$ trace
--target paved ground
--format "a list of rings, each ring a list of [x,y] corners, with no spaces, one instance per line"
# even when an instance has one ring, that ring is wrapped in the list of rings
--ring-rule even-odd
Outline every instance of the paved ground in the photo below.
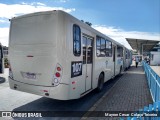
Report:
[[[47,98],[32,94],[22,92],[18,91],[12,90],[9,88],[8,79],[8,68],[7,70],[6,68],[5,73],[6,74],[0,75],[0,77],[5,77],[6,79],[6,81],[5,82],[0,84],[0,111],[72,111],[70,112],[67,113],[69,114],[73,111],[82,111],[82,114],[81,112],[77,114],[80,114],[79,117],[66,117],[65,120],[79,120],[83,114],[91,108],[105,93],[109,91],[112,87],[121,77],[117,77],[113,80],[111,80],[104,84],[104,88],[102,92],[98,93],[95,90],[83,97],[79,99],[75,100],[63,101],[51,99]],[[64,117],[57,117],[55,118],[38,118],[40,119],[31,118],[28,120],[64,120]],[[26,118],[13,118],[16,120],[26,120]],[[0,118],[0,120],[13,120],[12,118],[8,119],[9,118],[3,119],[5,118]]]
[[[5,82],[0,84],[0,94],[1,98],[0,107],[0,111],[36,111],[40,110],[47,111],[56,111],[54,110],[63,111],[61,110],[70,111],[123,111],[136,111],[141,108],[142,108],[152,102],[151,96],[148,88],[146,79],[145,75],[141,66],[137,67],[136,69],[133,65],[129,70],[125,72],[122,76],[109,81],[110,82],[105,83],[103,91],[101,93],[97,93],[94,91],[90,93],[82,98],[77,100],[64,101],[60,101],[47,98],[27,93],[17,91],[9,89],[8,84],[7,75],[8,77],[8,72],[7,68],[5,74],[0,76],[1,77],[5,77],[6,81]],[[92,119],[96,120],[103,119],[114,119],[112,118],[93,117],[95,118],[89,117],[91,118],[84,118],[87,119]],[[54,120],[65,119],[63,118],[42,118],[38,120]],[[79,120],[80,118],[81,117],[76,118],[72,117],[74,118],[65,118],[69,120],[71,119],[74,120],[76,119]],[[118,118],[113,118],[116,119],[120,119]],[[20,119],[21,120],[24,118]]]
[[[146,79],[145,74],[142,67],[140,66],[137,67],[139,68],[135,68],[135,66],[132,66],[121,78],[110,90],[110,91],[103,96],[102,99],[97,102],[98,103],[89,110],[92,111],[136,111],[153,102],[150,94]],[[81,119],[92,119],[96,120],[101,118],[85,118],[85,117]],[[110,118],[104,118],[104,117],[100,119],[109,119]],[[90,115],[92,114],[87,114]],[[115,117],[114,119],[116,119]]]
[[[158,73],[156,74],[160,76],[160,66],[150,66],[155,72],[156,73]]]

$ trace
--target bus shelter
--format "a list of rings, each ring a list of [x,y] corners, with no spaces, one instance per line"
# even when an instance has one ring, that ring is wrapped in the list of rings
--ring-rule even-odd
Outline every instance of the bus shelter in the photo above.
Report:
[[[132,48],[133,49],[137,51],[138,55],[134,55],[137,56],[142,60],[142,59],[146,59],[149,64],[152,65],[160,65],[160,61],[159,60],[160,56],[160,52],[159,51],[153,52],[153,48],[155,48],[155,47],[159,42],[160,44],[160,40],[154,40],[140,39],[130,38],[126,38],[126,39]]]
[[[154,40],[140,39],[130,38],[126,38],[126,39],[132,48],[132,49],[137,50],[137,52],[140,54],[138,55],[147,56],[147,54],[151,53],[150,52],[153,48],[155,46],[160,42],[160,40]]]

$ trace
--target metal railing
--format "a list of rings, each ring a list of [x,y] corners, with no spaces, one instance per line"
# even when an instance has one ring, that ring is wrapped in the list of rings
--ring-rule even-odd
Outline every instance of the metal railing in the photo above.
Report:
[[[142,109],[141,109],[137,112],[131,114],[131,116],[135,116],[134,117],[120,118],[120,120],[160,120],[160,116],[159,118],[160,114],[160,101],[158,102],[154,102],[153,104],[149,104],[149,106],[146,106]]]
[[[143,63],[144,70],[147,78],[149,89],[150,87],[150,91],[153,101],[156,102],[160,101],[160,78],[151,68],[145,61],[141,62]]]
[[[140,116],[128,117],[125,119],[130,120],[160,120],[160,76],[157,75],[145,61],[142,62],[142,63],[147,79],[148,84],[152,98],[154,102],[153,104],[149,104],[149,106],[145,106],[142,110],[141,108],[138,112],[134,113],[139,115]],[[124,118],[120,118],[120,120],[124,120]],[[148,118],[147,115],[150,115]],[[151,115],[156,115],[154,116]]]

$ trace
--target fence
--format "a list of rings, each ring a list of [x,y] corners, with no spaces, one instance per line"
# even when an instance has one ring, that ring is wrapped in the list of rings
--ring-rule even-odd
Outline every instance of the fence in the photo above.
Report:
[[[156,102],[160,101],[160,78],[151,68],[147,63],[143,61],[143,65],[146,76],[147,77],[148,85],[149,86],[151,95],[154,102]]]
[[[145,73],[147,78],[148,84],[152,98],[154,102],[153,104],[149,104],[149,106],[145,106],[142,110],[141,108],[138,112],[134,113],[140,116],[130,117],[125,118],[128,120],[160,120],[160,78],[151,68],[144,60],[143,62],[142,62]],[[125,120],[122,118],[120,118],[120,120]],[[149,115],[149,117],[146,116]],[[159,117],[156,117],[157,116]]]
[[[160,116],[159,118],[160,114],[160,101],[158,102],[154,102],[153,104],[149,104],[149,106],[146,106],[142,109],[141,109],[137,112],[131,114],[130,116],[135,116],[133,117],[127,117],[126,119],[122,118],[119,119],[122,120],[160,120]]]

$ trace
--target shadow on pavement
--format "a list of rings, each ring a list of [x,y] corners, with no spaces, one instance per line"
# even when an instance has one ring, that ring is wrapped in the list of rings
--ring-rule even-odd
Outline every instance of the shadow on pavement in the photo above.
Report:
[[[102,92],[98,93],[96,92],[98,91],[94,90],[88,94],[83,97],[79,99],[63,101],[61,100],[56,100],[48,98],[43,97],[41,98],[24,105],[14,109],[13,112],[16,111],[23,111],[21,112],[29,111],[36,112],[40,111],[51,112],[54,114],[54,111],[62,111],[62,115],[65,110],[65,112],[67,111],[70,115],[68,116],[72,116],[72,113],[72,112],[77,111],[78,111],[77,114],[78,112],[77,118],[73,117],[69,117],[66,118],[66,115],[63,115],[60,117],[56,117],[56,120],[60,119],[64,119],[64,117],[68,120],[74,119],[80,119],[84,114],[85,113],[102,97],[115,83],[119,80],[122,75],[116,77],[115,78],[108,81],[104,84],[104,88],[103,88]],[[48,120],[48,119],[50,120],[52,118],[44,118]],[[16,119],[18,118],[13,118]],[[19,120],[19,118],[17,119]]]

